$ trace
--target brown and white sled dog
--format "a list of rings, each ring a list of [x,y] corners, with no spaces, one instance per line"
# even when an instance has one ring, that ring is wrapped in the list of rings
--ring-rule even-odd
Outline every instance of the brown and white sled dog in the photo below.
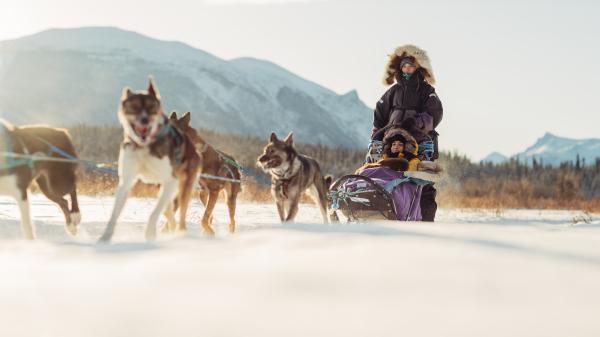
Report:
[[[265,148],[263,153],[258,159],[258,163],[264,171],[271,174],[271,192],[275,199],[279,215],[282,222],[293,221],[298,211],[298,205],[301,197],[306,190],[310,189],[310,195],[320,209],[324,223],[328,223],[327,210],[327,199],[328,187],[331,182],[331,177],[323,177],[318,162],[313,158],[297,153],[293,145],[292,132],[283,141],[278,139],[275,133],[271,133],[269,142]]]
[[[65,159],[63,155],[53,150],[49,144],[73,157],[76,155],[71,139],[66,130],[52,128],[45,126],[26,126],[16,127],[0,119],[0,151],[5,152],[0,158],[0,194],[15,197],[20,210],[22,231],[25,237],[29,239],[35,239],[35,229],[32,224],[28,200],[28,189],[31,182],[35,180],[42,193],[59,205],[65,216],[67,232],[73,235],[77,234],[77,226],[81,219],[79,211],[76,189],[76,174],[77,164],[72,162],[42,161],[31,162],[27,157],[14,157],[10,155],[38,155],[43,154],[53,158]],[[64,196],[70,194],[71,208]]]
[[[201,159],[196,152],[193,144],[185,134],[174,126],[164,114],[161,104],[160,95],[151,79],[147,91],[133,92],[127,87],[123,90],[118,113],[119,120],[124,130],[124,139],[121,145],[119,157],[119,184],[116,192],[115,203],[110,220],[100,241],[109,241],[112,237],[117,220],[124,206],[130,190],[139,178],[145,183],[160,184],[159,199],[149,219],[145,234],[147,240],[153,240],[156,236],[156,227],[159,216],[163,212],[167,219],[167,226],[170,231],[176,230],[173,201],[176,196],[180,209],[179,230],[186,230],[186,215],[190,197],[197,176],[197,172]]]
[[[235,213],[237,196],[241,190],[241,171],[234,165],[235,160],[232,156],[218,151],[204,140],[194,128],[190,124],[191,117],[189,112],[178,119],[174,111],[169,118],[179,128],[184,131],[191,141],[195,144],[196,148],[202,159],[200,170],[201,173],[215,177],[215,178],[200,177],[199,182],[201,189],[199,193],[200,199],[205,207],[205,209],[201,224],[205,232],[210,235],[215,234],[211,226],[213,217],[212,214],[220,193],[223,189],[226,192],[229,215],[229,233],[235,232]]]

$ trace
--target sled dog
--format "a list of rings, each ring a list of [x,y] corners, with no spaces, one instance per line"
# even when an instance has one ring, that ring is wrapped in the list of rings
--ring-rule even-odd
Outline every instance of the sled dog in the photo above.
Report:
[[[241,190],[241,173],[235,160],[232,156],[219,151],[205,141],[194,128],[190,126],[190,113],[188,112],[178,119],[175,113],[171,113],[170,120],[185,133],[195,145],[198,152],[202,159],[202,163],[200,167],[200,172],[211,177],[199,177],[199,184],[201,188],[199,195],[201,201],[205,207],[201,225],[207,234],[215,234],[211,226],[213,217],[212,214],[221,190],[225,190],[227,198],[227,203],[229,214],[229,233],[235,232],[235,216],[237,196]]]
[[[79,211],[76,189],[76,175],[77,163],[64,161],[38,160],[33,161],[31,156],[46,156],[50,159],[66,159],[65,154],[75,159],[76,153],[70,137],[66,130],[53,128],[45,126],[24,126],[16,127],[5,121],[0,120],[0,149],[3,153],[0,157],[0,194],[12,196],[16,200],[20,210],[22,231],[26,239],[35,239],[35,229],[32,223],[28,199],[28,189],[32,181],[35,181],[43,194],[60,207],[65,217],[67,232],[73,235],[77,234],[77,226],[81,219]],[[67,193],[70,197],[70,209],[69,203],[64,197]]]
[[[331,182],[331,177],[323,177],[319,165],[316,160],[307,156],[297,153],[293,145],[293,136],[291,132],[284,140],[279,140],[276,134],[272,133],[263,153],[258,159],[258,164],[263,170],[271,175],[271,191],[275,201],[281,222],[293,221],[297,214],[299,201],[304,192],[309,189],[310,195],[320,209],[324,223],[328,223],[327,210],[327,195],[329,186]]]
[[[124,207],[129,192],[138,179],[146,183],[160,184],[160,189],[158,201],[150,216],[145,234],[146,240],[153,240],[156,236],[156,227],[159,216],[163,211],[167,221],[167,229],[172,232],[176,229],[186,230],[186,214],[191,194],[201,160],[195,149],[193,144],[185,134],[169,121],[163,112],[160,96],[154,83],[151,79],[147,91],[134,92],[127,88],[123,90],[118,112],[118,117],[124,131],[124,139],[121,145],[119,157],[119,184],[117,188],[114,207],[108,224],[100,241],[110,241],[119,216]],[[178,228],[174,216],[174,201],[175,197],[180,210]]]

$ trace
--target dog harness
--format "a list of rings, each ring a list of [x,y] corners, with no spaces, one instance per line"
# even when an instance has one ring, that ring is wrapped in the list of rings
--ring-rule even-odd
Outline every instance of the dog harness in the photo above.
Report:
[[[275,184],[275,189],[276,191],[280,191],[282,195],[286,198],[288,198],[289,192],[289,186],[292,180],[297,176],[298,176],[301,170],[298,170],[295,174],[287,178],[282,178],[285,177],[285,172],[283,175],[279,175],[275,173],[272,174],[277,178]],[[296,158],[296,156],[289,162],[293,163]]]
[[[217,173],[217,176],[209,175],[211,174],[201,173],[200,176],[202,178],[225,181],[226,182],[240,183],[241,179],[237,179],[235,174],[231,167],[235,167],[241,174],[245,169],[238,163],[234,160],[230,158],[224,153],[220,151],[213,147],[213,149],[217,154],[218,156],[223,162]],[[211,146],[205,142],[201,150],[197,151],[201,154],[204,154]],[[225,176],[220,175],[224,174]]]
[[[175,147],[175,157],[176,165],[180,165],[183,161],[184,150],[185,142],[185,138],[181,132],[177,129],[171,125],[166,117],[165,118],[166,124],[162,127],[156,135],[155,138],[156,141],[159,141],[168,136],[170,136],[174,143]]]
[[[276,190],[280,191],[282,195],[286,198],[288,198],[289,190],[289,186],[292,179],[293,178],[289,178],[287,179],[277,179],[276,184],[275,186]]]

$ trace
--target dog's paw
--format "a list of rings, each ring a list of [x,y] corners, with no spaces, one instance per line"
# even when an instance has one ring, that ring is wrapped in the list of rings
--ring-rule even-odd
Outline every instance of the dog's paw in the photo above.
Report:
[[[76,236],[77,234],[77,225],[73,223],[68,223],[70,224],[66,224],[65,228],[67,233],[71,235],[72,236]]]
[[[203,234],[208,235],[206,236],[211,236],[211,237],[215,236],[215,233],[213,229],[209,227],[208,228],[204,228],[203,230]]]
[[[113,231],[111,230],[105,230],[105,231],[101,237],[99,238],[98,243],[102,244],[103,243],[110,243],[111,240],[113,235]]]
[[[104,235],[100,237],[97,243],[100,244],[109,244],[111,240],[111,236]]]
[[[149,241],[155,241],[156,239],[156,230],[147,230],[145,236],[146,240]]]
[[[80,224],[81,220],[81,216],[80,212],[72,212],[74,213],[70,213],[70,216],[72,224],[76,225]]]

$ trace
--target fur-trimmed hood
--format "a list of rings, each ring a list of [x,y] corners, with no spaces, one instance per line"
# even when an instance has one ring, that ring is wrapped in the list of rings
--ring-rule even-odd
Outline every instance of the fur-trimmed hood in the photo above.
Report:
[[[390,147],[393,139],[398,139],[403,140],[404,145],[405,149],[404,151],[416,157],[418,154],[418,144],[413,136],[409,132],[402,128],[396,127],[390,129],[386,131],[383,141],[386,147]]]
[[[407,44],[396,48],[389,56],[389,58],[385,68],[384,78],[383,80],[384,84],[389,85],[393,84],[397,73],[400,67],[400,63],[403,58],[412,56],[418,65],[419,70],[429,85],[435,85],[435,79],[430,60],[425,50],[421,49],[414,45]]]
[[[403,154],[406,159],[412,159],[418,157],[419,153],[419,145],[413,136],[407,131],[401,128],[397,127],[393,127],[385,132],[385,136],[383,137],[384,149],[384,154],[389,155],[393,140],[400,140],[404,145],[404,149]]]

